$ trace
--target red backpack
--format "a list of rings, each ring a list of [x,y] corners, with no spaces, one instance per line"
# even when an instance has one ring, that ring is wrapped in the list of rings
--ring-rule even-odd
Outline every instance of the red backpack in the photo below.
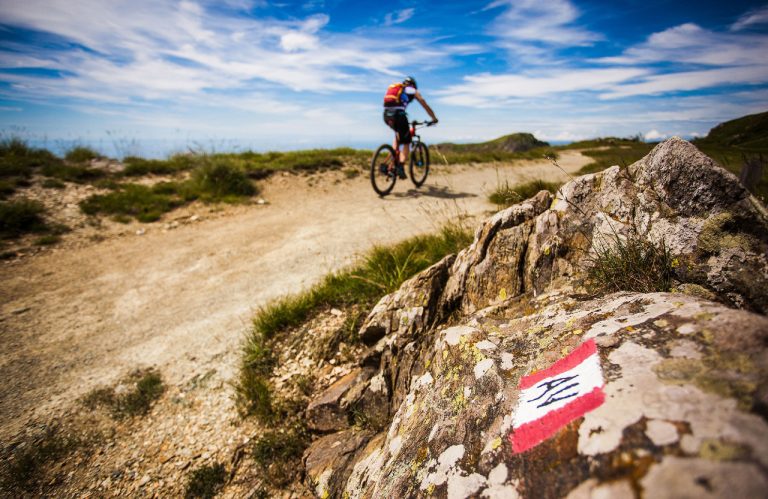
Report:
[[[389,86],[385,94],[384,99],[384,106],[389,107],[402,106],[401,96],[403,91],[406,86],[401,83],[394,83]]]

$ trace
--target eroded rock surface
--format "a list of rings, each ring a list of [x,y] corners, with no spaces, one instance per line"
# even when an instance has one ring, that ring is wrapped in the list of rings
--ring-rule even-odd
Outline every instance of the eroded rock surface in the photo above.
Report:
[[[491,218],[478,230],[474,243],[454,258],[450,256],[408,282],[397,292],[382,299],[361,329],[361,337],[372,346],[360,363],[362,369],[324,399],[343,400],[340,405],[364,414],[358,425],[316,440],[305,454],[306,480],[319,497],[635,497],[643,493],[649,497],[758,497],[768,490],[768,317],[768,221],[763,207],[738,185],[738,181],[685,141],[676,138],[659,145],[647,157],[624,170],[617,167],[573,180],[554,197],[544,192]],[[618,293],[591,297],[580,290],[579,279],[596,245],[630,234],[667,244],[675,259],[676,293]]]

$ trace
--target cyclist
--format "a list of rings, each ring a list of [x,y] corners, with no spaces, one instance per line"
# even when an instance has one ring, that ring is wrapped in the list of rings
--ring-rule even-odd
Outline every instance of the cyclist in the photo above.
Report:
[[[408,76],[400,83],[395,83],[389,86],[384,97],[384,108],[383,117],[386,124],[395,131],[395,138],[393,144],[394,151],[399,151],[399,162],[398,173],[401,179],[407,178],[403,166],[408,161],[409,148],[408,146],[411,142],[411,132],[407,115],[405,110],[412,100],[416,99],[430,116],[434,124],[439,121],[419,91],[415,80],[412,76]]]

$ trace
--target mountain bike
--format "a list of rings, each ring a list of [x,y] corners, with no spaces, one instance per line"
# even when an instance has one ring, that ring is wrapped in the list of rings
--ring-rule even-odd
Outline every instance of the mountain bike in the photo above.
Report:
[[[372,160],[370,175],[372,186],[376,193],[383,197],[391,192],[399,176],[404,175],[404,165],[400,164],[399,156],[391,145],[382,144],[375,153]],[[420,136],[415,133],[417,129],[426,126],[432,126],[435,122],[427,121],[411,121],[411,128],[412,140],[410,146],[409,174],[414,185],[418,188],[422,186],[426,180],[429,170],[430,162],[428,146],[420,140]]]

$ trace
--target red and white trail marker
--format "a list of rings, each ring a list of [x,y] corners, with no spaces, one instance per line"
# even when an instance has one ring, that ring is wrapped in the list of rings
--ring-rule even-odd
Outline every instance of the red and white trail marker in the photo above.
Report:
[[[567,356],[559,360],[549,368],[522,378],[519,385],[520,391],[519,400],[513,421],[513,430],[509,436],[514,453],[521,453],[537,445],[553,435],[563,426],[602,405],[605,399],[603,389],[604,383],[595,341],[590,339]]]

